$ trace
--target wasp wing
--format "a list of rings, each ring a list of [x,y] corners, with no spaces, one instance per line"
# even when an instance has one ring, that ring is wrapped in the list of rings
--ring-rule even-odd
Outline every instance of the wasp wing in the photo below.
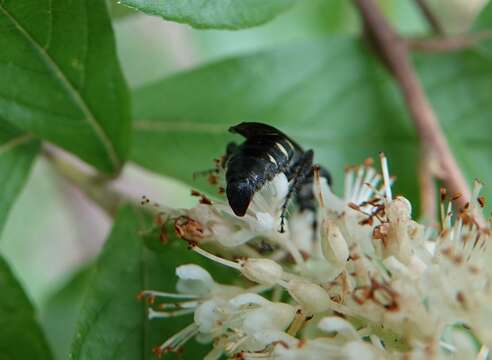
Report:
[[[240,134],[247,139],[266,137],[276,137],[280,139],[284,139],[288,141],[298,150],[303,152],[302,147],[289,137],[285,134],[276,128],[267,124],[256,122],[243,122],[229,128],[229,132],[234,133]]]

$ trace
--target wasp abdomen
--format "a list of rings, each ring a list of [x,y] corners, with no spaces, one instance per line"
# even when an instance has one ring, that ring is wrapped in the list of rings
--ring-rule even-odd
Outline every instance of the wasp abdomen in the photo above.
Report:
[[[226,194],[230,205],[236,215],[240,216],[244,216],[255,192],[259,190],[267,181],[271,180],[273,174],[278,172],[277,166],[267,159],[257,158],[250,156],[246,156],[242,155],[241,146],[238,152],[231,156],[227,162],[226,179]]]

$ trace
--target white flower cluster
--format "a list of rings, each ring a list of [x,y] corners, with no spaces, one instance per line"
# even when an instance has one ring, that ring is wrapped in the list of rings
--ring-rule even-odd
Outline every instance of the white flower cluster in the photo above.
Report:
[[[393,197],[386,161],[382,154],[382,174],[378,173],[369,162],[346,170],[344,197],[336,196],[321,176],[315,172],[313,190],[318,202],[317,211],[295,211],[290,214],[286,233],[279,232],[281,206],[289,185],[285,176],[280,174],[256,193],[245,217],[236,217],[227,204],[206,201],[192,209],[174,214],[176,233],[188,242],[193,251],[240,272],[250,287],[229,286],[216,283],[205,269],[193,264],[177,267],[178,293],[142,292],[148,298],[163,297],[173,302],[160,304],[160,311],[149,309],[149,318],[169,317],[194,313],[194,322],[155,349],[157,355],[179,350],[192,336],[199,341],[212,343],[212,349],[205,359],[212,360],[223,356],[239,359],[437,359],[449,357],[456,359],[486,359],[492,343],[492,274],[487,243],[491,237],[490,222],[482,219],[483,198],[478,195],[481,185],[477,180],[474,185],[473,201],[457,212],[452,213],[452,197],[447,203],[446,194],[442,194],[441,227],[424,226],[411,219],[411,203],[401,196]],[[219,249],[220,257],[205,249]]]

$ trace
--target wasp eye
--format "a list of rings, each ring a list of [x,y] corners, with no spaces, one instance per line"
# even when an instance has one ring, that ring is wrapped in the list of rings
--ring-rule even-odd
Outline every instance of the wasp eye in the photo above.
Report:
[[[241,217],[244,216],[248,208],[254,193],[254,189],[248,182],[244,181],[238,181],[236,182],[228,183],[226,190],[228,201],[233,211],[236,215]]]

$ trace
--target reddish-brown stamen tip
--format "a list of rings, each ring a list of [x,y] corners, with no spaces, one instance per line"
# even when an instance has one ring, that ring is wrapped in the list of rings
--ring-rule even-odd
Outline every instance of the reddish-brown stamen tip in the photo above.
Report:
[[[152,352],[157,356],[155,357],[161,358],[164,352],[164,350],[159,346],[155,346],[157,347],[152,348]]]
[[[199,191],[192,189],[191,192],[191,196],[197,196],[195,197],[201,196],[201,193]]]
[[[354,210],[360,210],[360,207],[356,204],[352,202],[348,203],[348,206]]]
[[[166,225],[162,225],[160,230],[159,239],[161,244],[165,244],[167,243],[169,238],[168,235]]]
[[[200,204],[211,205],[212,205],[212,201],[209,198],[202,194],[200,200],[199,199]]]
[[[446,188],[441,187],[440,190],[440,200],[443,201],[445,200],[447,195],[447,191]]]
[[[365,167],[369,167],[373,166],[374,162],[374,159],[372,157],[368,157],[370,158],[365,159],[363,163]]]
[[[457,193],[451,197],[451,201],[455,201],[462,197],[462,194],[461,193]]]

